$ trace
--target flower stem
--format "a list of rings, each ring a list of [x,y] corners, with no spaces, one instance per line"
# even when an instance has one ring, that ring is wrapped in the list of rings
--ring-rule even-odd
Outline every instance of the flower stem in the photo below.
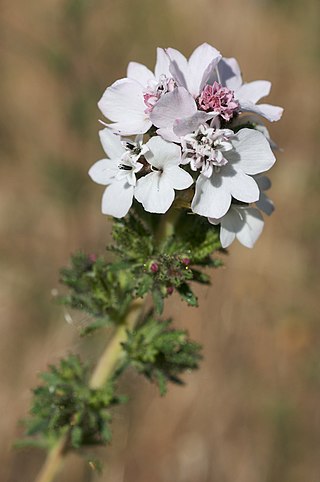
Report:
[[[123,355],[122,343],[126,341],[128,330],[133,329],[137,323],[145,302],[145,298],[140,298],[133,301],[128,312],[127,316],[122,324],[117,329],[113,337],[100,358],[95,368],[89,381],[89,386],[94,389],[101,388],[111,376],[120,360]],[[62,467],[67,451],[69,432],[60,437],[48,454],[47,458],[35,482],[52,482]]]
[[[48,454],[45,462],[35,481],[36,482],[49,482],[53,481],[55,477],[59,472],[62,467],[66,450],[68,439],[68,434],[63,434]]]
[[[181,211],[173,206],[172,206],[165,216],[161,219],[155,238],[158,243],[166,239],[174,234],[175,226],[177,220],[179,216]]]
[[[137,322],[145,300],[146,299],[140,298],[133,301],[127,316],[125,323],[121,324],[103,353],[89,381],[89,386],[94,389],[100,388],[112,374],[121,357],[123,354],[122,343],[126,341],[128,329],[133,329]]]

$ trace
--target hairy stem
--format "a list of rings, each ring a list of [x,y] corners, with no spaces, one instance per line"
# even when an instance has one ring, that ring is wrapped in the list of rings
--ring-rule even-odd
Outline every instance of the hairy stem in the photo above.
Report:
[[[116,330],[111,340],[102,354],[95,368],[89,381],[89,387],[96,389],[101,388],[112,375],[123,354],[122,343],[126,341],[128,330],[133,329],[138,320],[145,302],[145,299],[140,298],[133,301],[128,312],[127,316],[122,324]],[[67,433],[60,437],[60,438],[50,451],[44,464],[35,482],[52,482],[59,472],[62,467],[67,450],[69,434]]]

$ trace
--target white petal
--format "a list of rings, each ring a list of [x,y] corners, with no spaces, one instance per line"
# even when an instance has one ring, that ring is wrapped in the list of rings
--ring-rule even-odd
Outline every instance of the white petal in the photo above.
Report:
[[[222,85],[226,86],[230,89],[235,91],[241,87],[242,83],[242,78],[240,68],[238,63],[235,58],[224,58],[219,62],[218,66],[220,80]]]
[[[271,89],[271,82],[267,81],[259,80],[243,84],[236,92],[236,98],[239,100],[246,100],[251,102],[255,104],[258,101],[269,94]]]
[[[110,159],[116,158],[119,159],[124,154],[125,150],[121,142],[120,136],[111,131],[108,127],[104,129],[99,131],[100,140],[104,150]]]
[[[199,176],[196,182],[196,188],[191,207],[193,211],[198,214],[212,218],[221,218],[229,209],[231,202],[231,195],[228,189],[225,188],[223,177],[218,174],[216,174],[209,179],[202,175]]]
[[[180,119],[191,116],[193,114],[197,111],[197,107],[193,97],[182,87],[180,87],[173,90],[173,91],[162,96],[153,109],[150,115],[150,120],[158,127],[167,128],[173,125],[176,119]]]
[[[260,192],[256,182],[253,178],[247,175],[241,171],[232,171],[230,166],[227,165],[223,167],[223,171],[225,178],[225,184],[232,196],[236,199],[240,201],[249,203],[257,201],[259,198]],[[226,174],[230,171],[230,177]]]
[[[271,168],[275,161],[275,157],[270,147],[269,143],[262,133],[252,129],[245,128],[240,130],[232,141],[234,148],[224,154],[227,159],[231,161],[236,169],[240,169],[246,173],[251,175],[266,171]]]
[[[139,134],[144,134],[149,130],[152,125],[152,123],[149,119],[145,118],[140,120],[136,118],[132,118],[125,121],[110,124],[108,128],[115,132],[117,134],[125,136],[129,136]]]
[[[132,204],[134,190],[133,186],[127,183],[126,179],[122,180],[113,182],[110,186],[107,187],[103,195],[102,202],[102,213],[116,217],[121,218],[125,216],[129,210]]]
[[[145,88],[151,80],[151,81],[155,80],[155,77],[153,73],[147,67],[140,63],[134,62],[130,62],[127,69],[127,77],[134,80],[138,82]]]
[[[212,218],[208,218],[208,221],[212,224],[216,226],[217,225],[219,225],[221,220],[220,219]]]
[[[244,215],[241,216],[239,211],[231,207],[227,214],[220,220],[221,224],[220,233],[220,241],[223,248],[227,248],[233,242],[235,238],[238,233],[242,229],[244,221]]]
[[[206,43],[204,43],[195,49],[191,56],[189,60],[189,71],[187,81],[188,89],[191,94],[195,97],[197,97],[212,73],[217,64],[221,58],[220,52],[213,47]]]
[[[119,172],[118,165],[119,160],[113,159],[112,160],[108,159],[103,159],[96,162],[90,169],[88,173],[92,180],[97,183],[103,185],[107,185],[111,183]]]
[[[174,189],[181,190],[186,189],[192,185],[194,181],[191,175],[183,169],[177,166],[171,166],[164,170],[162,175],[165,179]]]
[[[156,133],[160,136],[165,140],[169,142],[174,142],[179,143],[180,141],[180,137],[177,136],[173,131],[172,127],[167,128],[163,127],[165,128],[161,128],[157,129]]]
[[[228,248],[232,243],[235,239],[235,235],[236,236],[234,232],[229,230],[224,226],[226,225],[221,225],[220,230],[220,242],[222,247],[224,248]]]
[[[164,75],[169,78],[171,77],[170,71],[169,70],[170,60],[167,54],[163,48],[157,48],[157,58],[155,68],[155,76],[158,81],[160,77],[159,76]]]
[[[283,108],[267,104],[260,104],[256,105],[250,101],[244,100],[240,100],[240,105],[241,111],[246,112],[251,112],[260,115],[268,120],[272,122],[277,121],[281,118],[283,112]]]
[[[138,201],[141,202],[146,211],[154,213],[165,213],[170,207],[174,200],[174,189],[164,180],[163,180],[160,172],[152,172],[138,180],[135,192],[135,196]]]
[[[122,134],[127,135],[142,133],[146,132],[151,124],[145,111],[146,107],[144,103],[142,86],[137,81],[126,78],[117,81],[111,86],[107,88],[99,102],[98,105],[103,114],[112,121],[116,123],[111,128],[121,131]],[[137,128],[133,128],[135,124]]]
[[[173,132],[179,137],[183,136],[196,130],[200,125],[213,118],[219,114],[213,113],[208,113],[201,111],[197,111],[190,116],[183,119],[177,119],[174,123],[173,128]]]
[[[245,246],[249,248],[252,248],[259,237],[263,229],[264,223],[263,218],[258,209],[252,208],[247,208],[243,211],[245,211],[245,221],[243,224],[242,228],[236,235],[237,239]]]
[[[145,157],[150,164],[155,167],[159,169],[165,169],[169,165],[174,165],[178,166],[181,161],[181,150],[179,146],[173,143],[168,142],[164,140],[159,136],[153,136],[146,144],[149,150],[145,153]]]
[[[179,85],[187,89],[187,80],[189,71],[188,66],[188,62],[186,58],[176,49],[169,48],[165,50],[170,59],[170,71],[173,77]]]

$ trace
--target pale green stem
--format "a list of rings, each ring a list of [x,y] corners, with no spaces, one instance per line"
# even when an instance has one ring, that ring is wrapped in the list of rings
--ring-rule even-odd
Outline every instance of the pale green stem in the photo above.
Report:
[[[159,244],[162,240],[164,240],[173,235],[174,233],[175,228],[175,224],[179,215],[181,211],[173,206],[161,220],[158,229],[156,236],[156,240]]]
[[[116,366],[121,360],[123,353],[122,343],[126,341],[128,330],[132,330],[138,321],[142,309],[145,302],[145,298],[140,298],[133,301],[131,305],[126,318],[122,324],[118,327],[113,336],[99,360],[95,368],[89,381],[89,386],[94,389],[101,388],[111,376]],[[62,467],[67,450],[69,436],[69,432],[60,437],[48,454],[47,458],[35,482],[52,482],[59,472]]]

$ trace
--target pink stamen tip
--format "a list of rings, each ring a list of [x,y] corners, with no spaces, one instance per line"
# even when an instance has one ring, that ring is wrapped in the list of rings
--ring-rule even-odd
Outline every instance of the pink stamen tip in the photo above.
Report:
[[[167,294],[170,295],[173,293],[174,289],[172,286],[168,286],[170,287],[167,287]]]
[[[91,255],[90,253],[88,257],[90,261],[94,263],[94,261],[95,263],[97,259],[97,255],[93,253]]]

